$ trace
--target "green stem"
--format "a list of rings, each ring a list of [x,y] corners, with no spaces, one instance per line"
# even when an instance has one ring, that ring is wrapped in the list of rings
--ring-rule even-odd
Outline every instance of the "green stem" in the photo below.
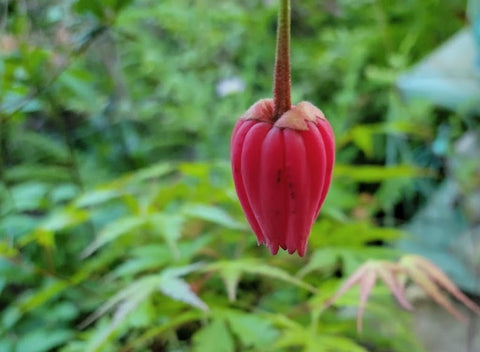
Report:
[[[274,76],[274,111],[273,120],[275,121],[282,115],[291,108],[290,77],[290,0],[280,0],[280,7],[278,15],[277,40],[276,45],[276,54]]]

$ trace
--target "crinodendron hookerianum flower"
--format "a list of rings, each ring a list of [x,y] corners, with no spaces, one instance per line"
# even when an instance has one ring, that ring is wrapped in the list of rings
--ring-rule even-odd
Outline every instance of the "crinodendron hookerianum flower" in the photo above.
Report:
[[[308,237],[313,223],[318,215],[329,189],[335,156],[335,146],[333,130],[322,111],[309,102],[302,102],[292,106],[290,98],[290,59],[289,55],[290,27],[290,10],[289,1],[282,0],[279,15],[273,99],[263,99],[257,102],[239,119],[234,128],[231,141],[231,156],[233,177],[239,199],[246,216],[257,238],[259,244],[267,244],[272,254],[276,254],[281,246],[291,254],[297,251],[301,257],[305,254]]]

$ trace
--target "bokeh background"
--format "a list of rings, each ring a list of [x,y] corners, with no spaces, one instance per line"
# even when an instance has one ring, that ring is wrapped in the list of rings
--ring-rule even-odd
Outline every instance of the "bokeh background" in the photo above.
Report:
[[[480,260],[479,11],[479,1],[445,0],[314,0],[292,1],[292,101],[309,100],[322,109],[334,128],[337,142],[337,162],[330,194],[313,229],[306,258],[281,253],[272,257],[266,248],[258,247],[238,204],[229,169],[229,137],[235,121],[255,100],[271,96],[277,5],[275,0],[62,0],[0,0],[0,352],[185,351],[208,352],[258,351],[361,352],[479,351],[478,317],[463,325],[425,299],[423,292],[407,282],[407,292],[416,309],[411,314],[400,309],[384,285],[377,284],[367,305],[362,334],[355,329],[359,292],[352,290],[326,310],[323,305],[349,274],[368,260],[396,260],[404,253],[420,253],[442,268],[472,299],[478,301]]]

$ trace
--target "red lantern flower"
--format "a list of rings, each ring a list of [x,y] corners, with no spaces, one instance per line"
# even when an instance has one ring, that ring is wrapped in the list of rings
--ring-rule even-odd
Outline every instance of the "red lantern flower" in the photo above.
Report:
[[[309,102],[302,102],[292,107],[290,97],[290,1],[282,0],[279,13],[273,99],[264,99],[257,102],[245,113],[235,125],[231,141],[231,157],[234,182],[241,205],[259,243],[268,246],[272,254],[276,254],[280,247],[292,254],[297,251],[300,256],[305,255],[307,241],[313,223],[318,215],[329,189],[335,154],[334,137],[333,132],[323,113]]]
[[[231,157],[234,182],[241,205],[259,243],[268,246],[272,254],[276,254],[280,247],[292,254],[297,251],[300,256],[305,255],[307,241],[313,223],[318,215],[329,189],[335,155],[334,136],[330,125],[321,111],[309,102],[302,102],[292,107],[290,97],[290,0],[281,0],[277,33],[277,46],[274,83],[274,98],[261,100],[255,103],[240,119],[235,125],[231,141]]]
[[[256,235],[259,244],[265,243],[274,255],[280,247],[292,254],[296,250],[301,257],[305,253],[308,236],[326,196],[330,184],[334,158],[334,137],[331,127],[321,111],[308,102],[299,103],[283,114],[277,121],[273,122],[273,102],[270,98],[255,103],[237,123],[232,134],[231,154],[233,177],[239,199],[248,221]]]
[[[231,157],[234,182],[241,205],[259,243],[268,246],[272,254],[276,254],[280,247],[292,254],[297,251],[300,256],[305,255],[307,241],[313,223],[318,215],[327,194],[330,184],[335,152],[333,132],[323,113],[309,102],[302,102],[292,107],[290,99],[290,0],[282,0],[279,15],[274,86],[274,99],[264,99],[257,102],[245,113],[235,125],[231,141]]]

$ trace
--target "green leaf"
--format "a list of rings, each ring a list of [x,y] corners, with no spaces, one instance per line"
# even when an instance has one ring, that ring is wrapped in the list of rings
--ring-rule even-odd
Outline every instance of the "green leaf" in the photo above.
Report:
[[[32,180],[32,175],[35,175],[35,180],[40,181],[51,183],[67,182],[72,180],[71,174],[68,168],[59,166],[46,165],[42,164],[28,164],[26,163],[21,165],[15,166],[8,168],[5,172],[5,179],[8,181],[18,183],[23,181],[27,182]]]
[[[191,289],[189,285],[183,280],[178,278],[199,269],[203,266],[201,263],[194,264],[176,268],[170,268],[163,271],[161,276],[161,280],[158,287],[161,292],[174,299],[189,304],[202,310],[207,311],[208,307]]]
[[[165,176],[173,172],[175,169],[174,165],[170,163],[160,163],[151,166],[126,175],[120,178],[119,178],[108,184],[104,185],[106,187],[116,189],[120,189],[132,183],[140,183],[149,180],[154,180]]]
[[[367,157],[373,157],[373,147],[374,149],[373,140],[373,134],[376,132],[368,127],[363,125],[354,127],[351,131],[351,136],[354,143],[364,152]]]
[[[222,209],[217,207],[204,204],[188,204],[182,209],[182,213],[186,216],[197,218],[208,221],[233,229],[245,229],[245,226],[241,223],[232,218],[231,216]]]
[[[115,278],[119,277],[123,277],[131,275],[135,275],[144,271],[161,268],[160,267],[167,263],[172,259],[170,254],[169,256],[169,250],[165,250],[165,256],[140,258],[136,258],[128,260],[118,266],[111,272],[110,277]]]
[[[14,201],[14,208],[18,211],[27,210],[25,211],[43,208],[44,199],[48,191],[48,187],[46,184],[37,182],[26,182],[15,186],[10,189],[11,197]]]
[[[106,225],[100,232],[96,239],[82,251],[81,257],[87,257],[92,254],[102,246],[118,238],[118,237],[138,229],[145,224],[147,219],[136,216],[131,216],[119,219]]]
[[[375,183],[384,181],[389,179],[400,178],[427,177],[427,176],[432,177],[433,175],[432,171],[408,165],[385,166],[367,165],[358,166],[341,164],[336,164],[334,171],[335,177],[345,177],[357,182],[370,183]]]
[[[325,351],[346,352],[368,352],[368,350],[358,344],[354,341],[348,338],[340,336],[330,335],[319,335],[314,343],[312,340],[306,351],[317,352],[319,344],[323,347]]]
[[[165,277],[162,281],[159,286],[160,291],[164,294],[174,299],[174,300],[181,301],[190,305],[198,308],[202,310],[207,311],[208,307],[191,289],[189,285],[183,280],[176,278],[169,277]]]
[[[304,346],[308,346],[312,337],[311,332],[307,329],[305,329],[300,326],[290,326],[289,329],[284,330],[284,333],[279,336],[274,345],[274,349],[282,349],[292,347]],[[324,351],[320,348],[318,348],[318,352]]]
[[[253,259],[240,259],[242,260],[219,261],[205,266],[204,271],[215,271],[219,273],[224,282],[230,299],[235,299],[237,283],[242,274],[247,274],[260,275],[281,280],[306,289],[312,292],[315,292],[315,288],[299,279],[298,279],[279,268],[267,265],[260,261]]]
[[[48,158],[58,163],[68,161],[68,153],[66,148],[57,139],[51,138],[51,136],[32,132],[28,130],[23,130],[22,132],[15,135],[15,143],[24,147],[29,154],[30,158],[34,157],[43,159]]]
[[[312,231],[312,235],[318,234],[318,236],[313,236],[312,241],[316,246],[321,247],[331,246],[336,247],[364,247],[368,242],[379,241],[388,241],[397,240],[405,236],[404,232],[395,228],[383,227],[378,227],[373,225],[368,222],[349,222],[345,223],[341,222],[329,221],[324,220],[315,224]],[[355,232],[355,236],[351,235]],[[324,235],[328,233],[328,237]]]
[[[74,337],[72,331],[64,330],[65,329],[52,331],[39,327],[39,328],[31,331],[21,337],[18,342],[16,346],[16,351],[29,352],[44,352],[51,351],[69,340]]]
[[[177,327],[189,322],[199,320],[203,317],[204,313],[199,311],[193,311],[192,310],[170,317],[169,317],[168,321],[163,322],[146,330],[143,334],[134,340],[129,343],[125,348],[135,351],[140,350],[140,346],[146,345],[150,340],[154,338],[158,338],[161,334],[167,331],[175,330]]]
[[[93,14],[97,17],[99,18],[103,18],[104,16],[105,7],[103,6],[101,2],[85,0],[77,0],[74,7],[77,12],[81,14],[88,12],[92,13]]]
[[[55,280],[48,284],[45,288],[36,290],[32,295],[22,301],[19,305],[22,311],[26,312],[31,310],[37,307],[61,292],[66,288],[71,285],[64,281],[59,281]]]
[[[278,336],[278,332],[269,321],[256,314],[249,314],[232,311],[228,311],[226,317],[233,332],[239,339],[245,347],[255,346],[260,349],[273,343]]]
[[[52,299],[63,291],[70,287],[74,286],[82,281],[88,276],[88,272],[84,271],[80,271],[68,279],[70,280],[50,280],[45,283],[44,287],[38,288],[30,294],[26,296],[22,297],[16,305],[20,308],[22,312],[27,312],[32,310],[44,304],[48,301]]]
[[[313,331],[299,327],[296,327],[285,331],[275,343],[275,348],[303,347],[302,351],[307,352],[328,352],[332,351],[339,352],[369,352],[352,340],[342,336],[317,333]]]
[[[193,352],[234,352],[235,350],[234,342],[231,335],[228,330],[225,322],[221,319],[214,319],[209,325],[203,328],[193,336]]]
[[[14,258],[18,253],[17,249],[11,246],[6,240],[2,240],[1,242],[0,240],[0,257],[9,258]],[[1,294],[1,289],[0,292]]]
[[[241,278],[242,271],[237,269],[239,268],[234,266],[228,266],[230,267],[223,268],[220,272],[221,277],[225,284],[226,289],[229,300],[232,302],[236,300],[236,292],[240,278]]]
[[[262,263],[254,262],[247,263],[243,262],[244,263],[240,263],[243,267],[242,271],[246,273],[252,274],[256,274],[276,279],[287,282],[294,285],[301,287],[312,292],[316,291],[314,287],[299,279],[291,275],[285,271],[279,268],[270,266]]]
[[[82,223],[88,219],[89,213],[86,211],[80,209],[68,207],[54,213],[46,219],[40,227],[41,230],[54,232],[65,229],[72,226]]]
[[[316,250],[311,257],[309,262],[298,272],[297,276],[302,277],[315,270],[321,270],[330,269],[337,264],[341,254],[338,248],[326,247],[328,248],[323,248]]]
[[[123,302],[127,302],[131,300],[134,302],[124,307],[132,306],[133,303],[139,304],[144,299],[145,299],[154,291],[161,280],[161,275],[149,275],[135,281],[114,295],[99,307],[81,323],[80,327],[83,328],[89,325],[94,321],[105,314],[109,311]]]
[[[164,294],[176,300],[181,301],[203,310],[209,310],[204,302],[200,300],[196,294],[191,290],[189,285],[183,280],[180,277],[197,270],[202,267],[202,264],[198,263],[180,267],[166,269],[159,274],[151,275],[147,275],[135,281],[114,295],[103,304],[80,325],[85,327],[117,306],[116,314],[123,320],[126,316],[125,312],[131,312],[130,307],[139,304],[156,290],[160,291]]]
[[[88,207],[98,205],[121,196],[123,193],[121,189],[106,189],[102,188],[85,193],[75,200],[74,205],[78,207]]]
[[[149,216],[149,222],[153,229],[158,231],[163,237],[173,253],[174,257],[178,258],[179,254],[178,250],[177,243],[181,236],[181,232],[184,220],[182,216],[171,214],[157,213]]]

